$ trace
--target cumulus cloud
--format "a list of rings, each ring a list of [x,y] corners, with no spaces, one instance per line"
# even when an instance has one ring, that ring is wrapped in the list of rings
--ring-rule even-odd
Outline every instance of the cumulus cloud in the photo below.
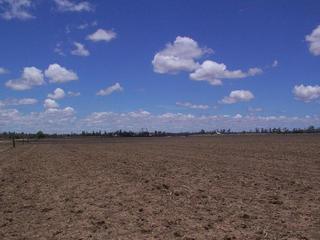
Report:
[[[172,113],[167,113],[160,115],[152,115],[150,112],[142,110],[138,110],[140,111],[122,113],[108,112],[95,112],[91,114],[85,118],[81,120],[81,125],[86,126],[92,128],[98,127],[102,127],[102,126],[108,130],[116,129],[135,130],[139,130],[142,128],[154,129],[157,124],[157,129],[162,129],[165,124],[168,127],[181,127],[180,122],[186,121],[194,118],[194,116],[190,114]]]
[[[157,130],[178,132],[181,131],[199,131],[200,129],[211,130],[220,129],[247,130],[264,127],[264,128],[283,127],[293,128],[294,127],[307,127],[311,125],[320,125],[320,116],[306,117],[269,116],[256,116],[236,114],[232,116],[226,115],[204,115],[198,116],[190,114],[174,113],[166,113],[157,115],[141,110],[135,112],[115,113],[117,112],[95,112],[80,120],[79,124],[83,129],[98,130],[104,130],[111,131],[121,129],[138,131],[142,128],[146,128],[151,131]]]
[[[192,71],[198,68],[198,64],[195,60],[203,56],[205,53],[212,52],[212,49],[203,48],[199,47],[198,43],[194,40],[188,37],[184,37],[178,36],[173,43],[168,43],[164,49],[157,53],[155,55],[152,62],[155,72],[160,73],[177,73],[181,71]]]
[[[45,99],[44,104],[44,108],[46,109],[59,108],[59,105],[55,100],[51,99]]]
[[[221,100],[221,103],[226,104],[233,104],[239,102],[247,102],[253,99],[254,97],[254,96],[250,91],[246,90],[234,90],[236,91],[231,91],[230,95],[225,97]]]
[[[49,108],[42,112],[33,112],[25,114],[21,113],[16,109],[0,109],[0,130],[11,131],[25,131],[35,132],[41,130],[48,132],[56,132],[60,133],[65,132],[70,132],[70,129],[75,126],[76,114],[75,110],[71,107],[67,107],[62,109],[54,108]]]
[[[93,41],[93,42],[104,41],[108,42],[116,38],[117,34],[112,30],[110,30],[98,29],[97,31],[92,34],[87,36],[87,39]]]
[[[254,76],[262,73],[262,69],[258,68],[251,68],[247,71],[249,72],[244,72],[241,70],[234,70],[232,71],[228,70],[226,65],[222,63],[218,63],[210,60],[206,60],[198,67],[194,72],[190,74],[190,78],[193,80],[200,81],[208,81],[210,84],[215,85],[221,85],[222,83],[221,79],[230,79],[243,78],[251,76]]]
[[[20,91],[25,90],[31,89],[32,87],[37,86],[43,85],[45,83],[44,78],[44,76],[41,70],[36,68],[37,67],[25,67],[23,71],[22,76],[18,79],[11,80],[7,81],[5,85],[9,88]]]
[[[123,88],[119,83],[115,83],[115,84],[111,86],[104,89],[102,89],[97,92],[97,95],[102,96],[106,96],[112,94],[114,92],[118,92],[123,91]]]
[[[14,124],[18,124],[18,120],[20,119],[20,114],[18,110],[14,109],[4,109],[0,108],[0,129],[5,129],[5,127],[7,127],[11,126],[13,130],[15,128]],[[1,103],[0,105],[1,107]]]
[[[320,98],[320,86],[316,85],[313,86],[309,85],[306,86],[302,84],[300,85],[298,85],[294,86],[293,93],[295,95],[296,99],[306,102],[310,102],[319,98]]]
[[[76,111],[71,107],[66,107],[64,108],[49,108],[44,111],[45,112],[32,113],[28,115],[23,117],[26,126],[32,129],[43,129],[47,132],[70,132],[70,129],[75,125],[76,115]],[[31,122],[36,122],[37,124],[36,126]]]
[[[318,25],[312,32],[311,34],[307,35],[305,39],[309,44],[309,50],[313,55],[318,56],[320,55],[320,25]]]
[[[17,19],[22,20],[26,20],[34,18],[30,11],[32,8],[33,4],[31,0],[0,0],[0,11],[1,9],[3,10],[1,14],[0,15],[1,17],[7,20]]]
[[[75,110],[71,107],[61,108],[48,108],[42,112],[33,112],[24,114],[15,109],[10,109],[0,108],[0,129],[4,129],[7,131],[33,131],[44,130],[47,132],[59,132],[70,133],[70,131],[80,132],[84,130],[90,131],[95,130],[101,130],[112,131],[121,129],[126,130],[140,131],[141,128],[146,128],[150,131],[158,130],[175,132],[184,131],[198,131],[202,129],[209,130],[222,129],[243,130],[247,130],[264,127],[265,128],[281,127],[294,128],[307,127],[311,125],[316,126],[320,124],[320,116],[291,117],[287,116],[257,116],[236,114],[232,116],[226,115],[202,115],[198,116],[190,114],[175,113],[153,114],[145,110],[141,110],[130,112],[94,112],[81,119],[77,119]]]
[[[0,106],[10,106],[27,105],[32,105],[37,103],[38,101],[37,99],[33,98],[25,98],[19,99],[11,98],[13,99],[8,99],[1,101],[0,102]]]
[[[9,73],[8,72],[8,70],[2,67],[0,67],[0,75],[3,74]]]
[[[59,11],[66,12],[76,12],[93,11],[94,9],[94,7],[89,3],[91,2],[85,1],[66,0],[54,0],[54,1],[56,4]]]
[[[48,94],[48,98],[50,98],[56,100],[64,98],[66,95],[63,89],[59,88],[56,88],[52,94]]]
[[[241,119],[243,116],[241,114],[237,114],[232,118],[237,119]]]
[[[26,90],[30,89],[35,86],[39,86],[45,84],[44,76],[48,78],[50,83],[62,83],[70,81],[77,80],[78,78],[77,74],[71,70],[69,70],[55,63],[50,65],[47,70],[46,69],[43,75],[42,70],[35,67],[25,67],[22,74],[20,78],[7,81],[5,84],[8,88],[15,90]]]
[[[199,47],[198,43],[194,40],[188,37],[181,37],[179,35],[173,43],[168,43],[164,49],[157,53],[155,55],[152,62],[153,66],[155,72],[163,74],[165,73],[174,74],[181,72],[181,71],[190,72],[189,76],[191,80],[202,81],[206,81],[213,85],[222,85],[222,79],[229,79],[244,78],[260,74],[264,71],[258,67],[251,68],[247,71],[237,70],[229,70],[224,63],[220,63],[210,60],[206,60],[201,64],[198,59],[202,58],[207,53],[213,53],[212,49]]]
[[[193,104],[189,102],[177,102],[176,105],[179,106],[188,108],[192,109],[196,109],[205,110],[209,108],[209,106],[207,105],[197,104]]]
[[[45,70],[45,75],[48,79],[49,77],[49,82],[54,83],[62,83],[71,81],[76,80],[78,80],[78,78],[77,74],[73,71],[65,68],[56,63],[54,64],[49,65],[48,70]]]
[[[89,50],[86,49],[84,45],[78,42],[74,42],[75,49],[71,51],[72,56],[73,55],[80,56],[89,56],[90,54]]]

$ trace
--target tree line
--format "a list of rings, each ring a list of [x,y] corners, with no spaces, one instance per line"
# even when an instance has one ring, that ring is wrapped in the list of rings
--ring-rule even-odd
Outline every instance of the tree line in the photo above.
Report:
[[[156,137],[179,136],[206,135],[217,135],[224,134],[222,135],[233,134],[284,134],[307,133],[320,133],[320,127],[309,126],[308,128],[294,128],[290,129],[286,128],[255,128],[254,130],[242,131],[233,131],[230,129],[219,129],[208,131],[203,130],[192,132],[179,132],[177,133],[161,131],[148,131],[147,129],[143,129],[137,132],[131,131],[121,130],[106,132],[108,131],[83,131],[80,133],[66,133],[62,134],[54,133],[44,133],[43,131],[39,131],[35,133],[13,132],[0,132],[0,138],[5,138],[26,139],[36,139],[49,138],[72,137]]]

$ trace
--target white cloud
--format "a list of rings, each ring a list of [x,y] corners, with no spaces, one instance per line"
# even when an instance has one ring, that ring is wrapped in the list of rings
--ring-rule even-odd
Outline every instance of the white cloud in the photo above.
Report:
[[[4,109],[0,108],[0,129],[5,129],[5,127],[10,126],[8,125],[12,126],[12,129],[14,129],[14,126],[11,125],[17,124],[21,117],[19,111],[15,109]]]
[[[41,129],[46,132],[70,132],[70,130],[75,124],[76,117],[75,114],[76,114],[75,110],[71,107],[66,107],[61,109],[57,108],[49,108],[44,111],[45,112],[34,113],[24,116],[25,125],[31,125],[30,127],[37,130]],[[36,122],[37,124],[36,126],[32,124],[32,122]]]
[[[0,75],[3,74],[9,73],[8,72],[8,70],[2,67],[0,67]]]
[[[106,96],[112,94],[114,92],[118,92],[123,91],[123,89],[119,83],[115,83],[115,84],[111,86],[106,88],[107,89],[102,89],[97,92],[97,95],[102,96]]]
[[[87,28],[91,26],[97,26],[98,24],[98,22],[96,21],[91,22],[90,24],[88,23],[84,23],[78,26],[77,29],[82,30]]]
[[[247,73],[245,73],[246,76],[245,77],[253,76],[258,75],[263,73],[263,70],[261,68],[253,67],[254,68],[250,68]]]
[[[221,103],[226,104],[233,104],[239,102],[246,102],[251,100],[255,97],[254,96],[250,91],[246,90],[234,90],[236,91],[231,91],[230,95],[225,97],[221,100]]]
[[[192,71],[198,68],[198,64],[195,60],[201,57],[206,53],[212,52],[211,49],[204,48],[200,48],[195,40],[188,37],[184,37],[178,36],[174,42],[175,43],[168,43],[164,49],[157,53],[155,55],[152,62],[155,72],[160,73],[177,73],[181,71]]]
[[[295,95],[296,99],[301,100],[305,102],[309,102],[316,99],[320,98],[320,86],[316,85],[314,86],[310,86],[312,85],[305,86],[302,84],[300,85],[298,85],[294,86],[293,93]]]
[[[24,99],[19,99],[17,103],[19,105],[32,105],[37,103],[38,101],[37,99],[31,98],[22,98]]]
[[[210,60],[207,60],[202,63],[200,67],[190,74],[190,78],[193,80],[202,81],[208,81],[210,84],[215,85],[221,85],[222,83],[221,79],[230,79],[243,78],[251,76],[254,76],[263,72],[260,68],[251,68],[247,71],[249,72],[244,72],[241,70],[234,70],[232,71],[228,70],[226,65],[222,63],[218,63]]]
[[[179,106],[188,108],[193,109],[199,109],[204,110],[209,108],[209,106],[207,105],[198,104],[197,106],[197,104],[193,104],[189,102],[177,102],[176,105]]]
[[[80,121],[79,124],[83,129],[113,131],[118,129],[139,131],[142,128],[146,128],[150,131],[158,130],[178,132],[181,131],[199,131],[200,129],[211,130],[220,129],[247,130],[264,127],[264,128],[283,127],[293,128],[294,127],[307,127],[314,124],[316,126],[320,124],[320,116],[306,117],[269,116],[254,116],[237,114],[232,116],[226,115],[204,115],[198,116],[190,114],[174,113],[170,113],[170,112],[158,115],[140,110],[136,112],[115,113],[117,112],[96,112],[89,115]]]
[[[18,79],[11,80],[7,81],[5,85],[9,88],[14,89],[12,90],[17,90],[21,91],[22,90],[26,90],[30,89],[34,86],[39,86],[44,84],[45,83],[44,78],[42,71],[38,69],[35,67],[25,67],[23,71],[22,76]]]
[[[77,97],[81,95],[81,93],[79,92],[68,91],[68,95],[72,97]]]
[[[25,98],[19,99],[11,98],[13,99],[8,99],[1,101],[0,102],[0,106],[10,106],[27,105],[32,105],[37,103],[38,101],[37,99],[31,98]]]
[[[258,107],[257,108],[249,107],[248,110],[250,112],[259,112],[263,111],[263,109]]]
[[[74,44],[76,48],[77,49],[72,50],[71,53],[72,54],[78,56],[89,56],[90,54],[90,52],[86,49],[84,45],[78,42],[74,42]]]
[[[32,9],[33,4],[31,0],[0,0],[0,9],[3,9],[3,12],[0,14],[2,18],[6,19],[7,20],[17,19],[22,20],[26,20],[34,18],[34,16],[30,13],[31,7]]]
[[[7,131],[14,131],[35,132],[40,130],[53,133],[54,132],[62,133],[63,132],[70,132],[70,130],[74,125],[76,118],[75,114],[75,110],[71,107],[67,107],[62,109],[54,108],[49,108],[42,112],[33,112],[26,114],[21,113],[16,109],[0,109],[0,130]]]
[[[93,41],[93,42],[104,41],[108,42],[116,38],[117,34],[112,30],[109,30],[99,29],[94,33],[92,34],[87,36],[87,39]]]
[[[80,30],[81,30],[85,29],[89,27],[89,24],[87,23],[85,23],[80,25],[76,28]]]
[[[65,0],[54,0],[57,6],[59,11],[66,12],[78,12],[89,11],[93,11],[94,9],[94,7],[87,1],[83,1]]]
[[[50,65],[49,66],[47,70],[46,69],[44,75],[41,70],[35,67],[25,67],[23,71],[22,75],[19,79],[15,79],[7,81],[5,85],[9,88],[13,89],[14,90],[19,90],[21,91],[30,89],[35,86],[39,86],[45,84],[44,77],[44,76],[48,78],[50,83],[61,83],[70,81],[77,80],[78,78],[77,74],[71,70],[69,70],[55,63]]]
[[[229,79],[244,78],[257,75],[263,73],[262,69],[257,67],[251,68],[246,72],[239,70],[228,70],[226,65],[223,63],[218,63],[214,61],[206,60],[201,64],[196,60],[202,57],[207,53],[213,53],[212,49],[205,48],[201,48],[196,41],[188,37],[181,37],[179,35],[173,43],[168,43],[164,49],[157,53],[155,55],[152,62],[154,71],[161,74],[168,73],[175,74],[181,71],[191,72],[189,76],[191,80],[202,81],[208,81],[212,85],[222,85],[222,79]]]
[[[49,82],[54,83],[62,83],[75,80],[78,80],[78,77],[76,73],[63,67],[58,64],[50,64],[47,70],[45,70],[45,75],[48,79],[49,77]]]
[[[279,64],[278,60],[274,60],[272,64],[272,67],[277,67]]]
[[[45,99],[44,104],[44,108],[46,109],[59,108],[59,105],[55,100],[51,99]]]
[[[42,112],[33,112],[24,114],[15,109],[10,109],[0,108],[0,130],[34,132],[41,130],[48,132],[70,133],[70,131],[79,132],[83,130],[89,131],[96,130],[100,130],[113,131],[121,129],[126,130],[140,131],[142,128],[146,128],[150,131],[158,130],[175,132],[184,131],[198,131],[202,129],[209,130],[223,129],[242,130],[247,130],[264,127],[265,128],[283,127],[292,128],[303,128],[312,125],[319,126],[320,122],[320,116],[313,115],[313,116],[296,117],[282,116],[258,116],[235,114],[237,115],[202,115],[198,116],[190,114],[175,113],[153,114],[147,111],[142,110],[130,112],[95,112],[90,114],[82,119],[77,119],[75,110],[71,107],[61,108],[49,108]]]
[[[56,88],[52,94],[48,94],[48,98],[50,98],[56,100],[64,98],[66,95],[63,89],[59,88]]]
[[[306,36],[306,40],[309,44],[309,49],[312,54],[316,56],[319,56],[320,54],[320,25],[318,25],[312,32],[311,34]]]
[[[65,56],[66,55],[63,50],[62,47],[62,43],[60,42],[61,43],[57,43],[55,49],[54,47],[54,52],[60,55],[61,56]]]
[[[243,116],[241,114],[237,114],[232,118],[237,119],[241,119]]]

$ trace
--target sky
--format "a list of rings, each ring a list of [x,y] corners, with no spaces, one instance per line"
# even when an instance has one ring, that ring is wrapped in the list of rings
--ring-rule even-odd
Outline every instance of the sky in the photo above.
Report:
[[[102,130],[111,131],[120,129],[138,131],[142,129],[179,132],[230,128],[238,131],[258,128],[320,126],[320,2],[316,0],[289,0],[269,1],[257,0],[229,1],[197,0],[156,1],[144,0],[131,1],[127,0],[92,1],[78,0],[0,0],[0,131],[15,131],[34,132],[40,130],[47,132],[73,132]]]

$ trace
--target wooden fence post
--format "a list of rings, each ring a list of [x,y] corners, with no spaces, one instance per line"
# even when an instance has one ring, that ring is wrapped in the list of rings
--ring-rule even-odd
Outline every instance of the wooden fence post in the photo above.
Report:
[[[14,149],[16,145],[15,140],[15,136],[12,137],[12,143]]]

